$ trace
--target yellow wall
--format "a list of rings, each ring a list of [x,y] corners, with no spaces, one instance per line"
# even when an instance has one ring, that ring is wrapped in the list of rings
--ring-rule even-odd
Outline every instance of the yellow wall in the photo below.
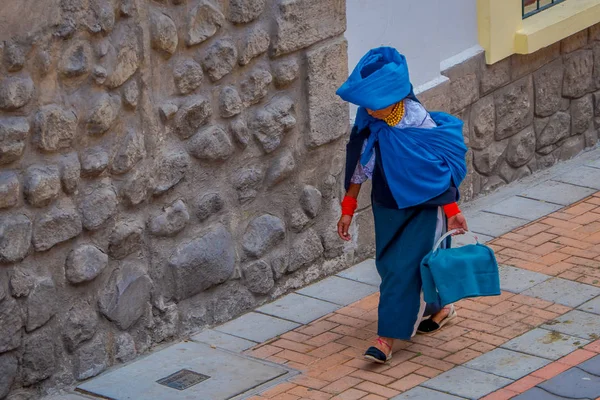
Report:
[[[522,0],[477,0],[479,39],[481,45],[486,51],[486,60],[488,64],[492,64],[514,54],[529,54],[559,41],[593,25],[600,22],[600,0],[567,0],[526,19],[522,19]]]

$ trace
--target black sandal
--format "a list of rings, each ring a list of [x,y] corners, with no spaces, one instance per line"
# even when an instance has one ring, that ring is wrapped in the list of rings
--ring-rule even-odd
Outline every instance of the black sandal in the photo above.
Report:
[[[388,356],[380,350],[374,346],[369,347],[365,353],[364,356],[365,359],[375,363],[384,364],[392,359],[392,355],[391,346],[380,338],[378,337],[377,342],[386,346],[390,348],[390,352]]]
[[[430,318],[422,321],[418,326],[417,333],[424,334],[430,334],[436,332],[453,319],[457,317],[457,314],[453,304],[449,313],[439,324],[434,321]]]

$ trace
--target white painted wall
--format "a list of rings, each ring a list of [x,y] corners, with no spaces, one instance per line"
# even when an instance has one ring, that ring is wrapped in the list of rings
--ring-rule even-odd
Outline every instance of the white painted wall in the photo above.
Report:
[[[440,64],[449,59],[478,45],[477,34],[476,0],[347,0],[347,16],[348,26],[346,35],[349,45],[349,66],[351,71],[359,60],[369,49],[383,45],[395,47],[407,57],[412,83],[416,87],[426,84],[440,77]]]

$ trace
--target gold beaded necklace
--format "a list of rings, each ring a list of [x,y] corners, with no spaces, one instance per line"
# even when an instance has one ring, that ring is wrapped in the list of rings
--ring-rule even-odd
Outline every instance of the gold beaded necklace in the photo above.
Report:
[[[394,127],[400,123],[405,114],[404,101],[401,101],[395,105],[392,111],[389,116],[384,119],[384,120],[389,126]]]

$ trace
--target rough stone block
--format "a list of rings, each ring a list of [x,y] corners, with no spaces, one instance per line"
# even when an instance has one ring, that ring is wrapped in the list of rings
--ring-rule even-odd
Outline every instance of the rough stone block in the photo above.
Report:
[[[0,165],[8,164],[19,159],[23,154],[25,147],[25,140],[30,130],[30,126],[26,118],[18,117],[7,117],[3,118],[0,118]]]
[[[5,354],[0,356],[0,398],[5,398],[10,391],[11,387],[17,376],[18,364],[17,358],[12,354]]]
[[[511,61],[509,57],[492,65],[483,65],[480,90],[482,96],[500,88],[511,81]]]
[[[198,4],[190,13],[188,19],[186,38],[185,40],[187,46],[191,46],[199,44],[214,36],[223,25],[225,21],[223,13],[207,0],[201,0]]]
[[[275,85],[279,88],[283,88],[291,84],[299,77],[300,67],[297,60],[292,58],[279,61],[272,65],[272,71],[274,79]]]
[[[24,182],[24,192],[25,198],[29,204],[35,207],[43,207],[48,205],[59,196],[61,186],[59,170],[56,166],[30,166],[26,172]]]
[[[211,80],[211,81],[216,82],[233,71],[234,67],[237,63],[238,58],[237,47],[231,40],[225,39],[221,39],[212,44],[205,52],[202,64],[204,69]]]
[[[226,86],[220,91],[219,101],[219,105],[220,113],[221,117],[226,118],[232,117],[241,113],[243,109],[242,101],[238,92],[234,87],[230,86]]]
[[[161,12],[155,11],[150,13],[150,33],[151,45],[153,49],[160,51],[168,55],[172,55],[176,51],[178,43],[178,37],[177,28],[173,20],[167,15]]]
[[[40,150],[51,152],[70,147],[76,135],[77,117],[74,111],[70,110],[66,110],[56,105],[48,105],[42,107],[35,116],[34,121],[34,130],[33,141]]]
[[[541,67],[560,57],[560,43],[556,43],[546,47],[534,53],[526,55],[522,55],[516,54],[511,57],[511,77],[513,81],[518,79],[537,70]]]
[[[144,271],[144,267],[137,261],[124,261],[112,274],[100,296],[99,301],[99,306],[100,310],[109,320],[114,321],[117,326],[122,330],[126,330],[130,327],[139,319],[149,306],[150,292],[152,285],[150,280]]]
[[[563,83],[563,96],[570,98],[579,98],[595,89],[593,82],[593,73],[594,61],[593,52],[590,50],[578,50],[566,56],[564,60],[564,67],[565,69]]]
[[[264,261],[257,261],[242,267],[242,274],[243,282],[248,289],[253,293],[260,294],[268,294],[275,285],[273,271],[270,265]]]
[[[101,184],[100,185],[90,188],[81,201],[80,206],[82,217],[83,227],[88,230],[97,230],[109,219],[115,215],[117,211],[118,200],[114,189],[111,185]]]
[[[0,302],[0,354],[20,347],[22,342],[22,328],[24,323],[20,308],[17,303],[17,301],[10,297],[9,297]]]
[[[572,135],[580,134],[584,132],[593,124],[594,110],[592,95],[590,94],[583,97],[571,101],[571,121],[572,125],[571,132]]]
[[[142,58],[140,49],[141,45],[138,36],[137,28],[130,24],[119,24],[119,26],[112,32],[111,41],[117,50],[117,54],[113,62],[108,66],[107,71],[106,86],[112,89],[119,87],[125,83],[139,68]]]
[[[26,329],[28,333],[44,325],[56,314],[58,307],[56,300],[57,291],[54,282],[51,278],[47,277],[37,280],[27,298],[26,304],[27,306],[27,316]]]
[[[187,143],[188,151],[193,157],[203,161],[225,161],[233,154],[234,150],[233,144],[228,134],[221,128],[217,126],[210,126],[195,134]]]
[[[82,221],[78,212],[68,199],[54,206],[48,211],[38,215],[35,221],[33,231],[33,245],[36,251],[45,251],[57,244],[68,240],[79,235],[82,231]]]
[[[0,110],[5,110],[9,111],[16,110],[23,107],[29,103],[33,95],[34,87],[33,82],[29,76],[23,76],[21,77],[7,77],[0,81]]]
[[[121,97],[117,95],[111,95],[104,93],[97,98],[92,106],[90,113],[87,119],[87,124],[86,126],[89,134],[94,135],[100,135],[108,131],[115,123],[119,116],[121,107]]]
[[[235,261],[234,243],[230,233],[222,225],[218,225],[204,235],[194,239],[191,242],[180,244],[169,259],[169,268],[172,272],[175,284],[175,291],[174,295],[177,300],[186,299],[211,287],[224,282],[234,273]]]
[[[16,174],[12,171],[6,171],[4,172],[0,172],[0,209],[10,208],[15,206],[18,204],[20,196],[20,183]]]
[[[74,372],[76,380],[83,380],[88,379],[97,375],[104,371],[109,366],[109,353],[107,350],[106,338],[102,335],[98,335],[94,339],[87,343],[77,350],[74,361]]]
[[[583,47],[588,43],[588,31],[589,30],[585,29],[581,31],[570,36],[566,38],[561,41],[561,53],[570,53]]]
[[[550,116],[560,109],[562,98],[562,92],[564,69],[562,59],[557,60],[543,67],[533,74],[535,93],[535,114],[542,117]]]
[[[158,195],[167,191],[179,183],[185,175],[188,169],[190,162],[190,158],[186,152],[179,149],[165,147],[156,157],[156,164],[154,168],[153,180],[154,184],[153,189],[154,195]]]
[[[268,187],[272,187],[282,182],[292,174],[296,168],[296,164],[294,156],[290,150],[286,148],[281,151],[273,160],[266,173],[265,182]]]
[[[24,342],[24,356],[22,362],[22,372],[23,382],[27,387],[50,377],[57,368],[55,361],[55,348],[54,339],[52,335],[46,332],[39,332],[28,336]]]
[[[245,252],[250,256],[257,258],[262,256],[283,241],[285,237],[285,225],[281,219],[272,215],[266,214],[256,218],[250,222],[242,239],[242,245]]]
[[[452,112],[458,112],[479,99],[480,80],[484,63],[484,52],[480,53],[459,64],[441,72],[450,79],[450,103]]]
[[[98,323],[98,318],[97,313],[93,306],[86,300],[78,301],[70,307],[64,322],[63,336],[63,340],[68,351],[71,352],[75,351],[81,343],[87,341],[93,337],[97,329]]]
[[[80,166],[82,175],[89,177],[94,177],[99,175],[107,169],[109,162],[109,155],[107,151],[102,147],[98,146],[89,149],[83,152],[80,157]]]
[[[174,120],[176,132],[181,139],[186,139],[196,134],[199,128],[207,124],[212,113],[211,101],[201,96],[193,96],[187,98],[187,99],[183,106],[178,109]]]
[[[521,131],[533,123],[534,102],[533,89],[533,81],[531,77],[525,77],[494,93],[494,98],[496,109],[496,127],[495,140],[501,140],[510,137]]]
[[[419,100],[427,110],[434,111],[439,111],[450,112],[451,107],[450,104],[450,80],[444,76],[440,76],[435,82],[435,87],[416,88],[415,90],[422,90],[416,94]]]
[[[342,34],[346,29],[346,2],[342,0],[278,0],[279,14],[277,18],[277,26],[276,35],[273,47],[273,52],[277,56],[295,51],[309,46],[321,40]]]
[[[263,28],[259,26],[252,28],[246,32],[244,39],[241,46],[239,57],[239,65],[243,66],[248,64],[251,60],[268,51],[270,43],[270,37],[268,32]]]
[[[321,46],[309,51],[307,55],[308,61],[308,88],[309,122],[310,130],[307,137],[307,144],[311,149],[334,141],[348,132],[348,105],[335,95],[336,89],[344,82],[348,75],[347,66],[347,42],[343,40]]]
[[[277,96],[270,101],[264,108],[258,109],[249,117],[248,127],[253,133],[255,137],[259,142],[266,153],[270,153],[279,147],[285,133],[291,130],[296,124],[296,119],[294,115],[295,105],[293,100],[286,96]],[[247,145],[247,139],[243,138],[242,139]]]
[[[251,22],[260,16],[264,10],[265,6],[265,0],[230,0],[229,5],[229,10],[228,19],[235,24],[242,24]]]
[[[187,207],[182,200],[178,200],[174,203],[165,208],[160,214],[149,220],[148,225],[150,233],[156,236],[166,237],[174,235],[183,230],[189,221],[190,217]]]
[[[112,173],[116,175],[123,174],[131,170],[145,155],[145,146],[143,133],[133,129],[129,129],[121,141],[115,153],[112,158],[110,169]]]
[[[496,110],[493,96],[486,96],[475,103],[471,109],[471,119],[469,144],[471,148],[479,150],[485,150],[494,142],[494,138],[496,127]]]
[[[202,84],[204,76],[202,68],[198,63],[191,59],[182,59],[175,63],[173,70],[174,82],[180,94],[188,94],[194,91]]]
[[[59,166],[61,178],[62,188],[65,193],[70,194],[74,193],[76,191],[80,181],[81,171],[81,165],[77,153],[72,153],[61,157]]]

